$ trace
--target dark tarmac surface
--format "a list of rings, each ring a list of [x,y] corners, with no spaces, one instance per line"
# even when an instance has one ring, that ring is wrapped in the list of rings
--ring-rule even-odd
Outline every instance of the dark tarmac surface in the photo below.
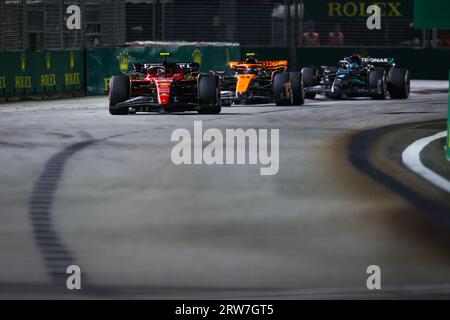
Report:
[[[414,91],[409,100],[374,101],[367,99],[334,101],[315,100],[298,107],[277,107],[273,105],[238,106],[224,109],[221,115],[175,114],[142,114],[114,117],[109,115],[105,96],[53,101],[18,102],[0,105],[0,298],[146,298],[155,299],[178,298],[379,298],[450,297],[450,240],[448,227],[432,216],[427,208],[419,208],[387,186],[356,168],[349,158],[349,146],[353,138],[364,131],[386,126],[446,119],[448,94],[441,92],[447,83],[417,81],[412,84]],[[272,176],[261,176],[256,165],[208,165],[176,166],[171,162],[171,133],[179,127],[192,132],[194,120],[203,120],[203,128],[280,129],[280,157],[279,174]],[[407,134],[392,132],[376,140],[370,150],[369,160],[388,175],[437,202],[447,202],[447,197],[416,177],[399,163],[394,155],[401,152],[411,140],[446,130],[438,125],[429,127],[411,127]],[[82,272],[82,291],[74,293],[65,289],[65,267],[70,264],[80,265]],[[372,292],[366,288],[366,268],[373,264],[380,265],[382,274],[382,291]]]

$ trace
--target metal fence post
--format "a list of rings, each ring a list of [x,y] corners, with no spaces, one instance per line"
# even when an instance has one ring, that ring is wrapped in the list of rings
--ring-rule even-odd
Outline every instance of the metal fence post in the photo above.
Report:
[[[291,10],[292,4],[296,2],[292,0],[287,0],[286,3],[286,15],[287,23],[286,21],[287,29],[287,45],[289,52],[289,70],[293,71],[297,71],[296,68],[297,53],[296,52],[296,43],[293,38],[295,33],[294,31],[296,18],[295,16],[293,20],[292,17]]]
[[[29,43],[27,33],[28,29],[27,20],[27,4],[26,0],[23,0],[21,1],[22,5],[22,23],[23,27],[22,34],[22,47],[21,49],[26,51],[29,47]]]
[[[81,47],[84,51],[86,47],[85,34],[85,19],[86,11],[85,0],[81,0],[81,31],[80,29],[81,37]]]
[[[165,9],[166,1],[162,0],[161,3],[161,40],[165,40]]]
[[[298,34],[299,16],[299,12],[298,8],[299,4],[299,0],[293,0],[294,6],[294,14],[293,33],[293,44],[296,48],[298,45],[298,39],[299,35]]]
[[[157,8],[157,0],[153,0],[152,20],[152,40],[156,40],[156,34],[157,24],[156,22],[157,16],[156,12]]]
[[[299,16],[298,33],[299,35],[297,40],[298,46],[302,47],[302,41],[301,41],[303,34],[304,13],[304,5],[303,0],[300,0],[300,12]]]
[[[64,21],[65,12],[64,9],[64,4],[61,0],[61,2],[59,2],[60,6],[58,12],[59,10],[60,16],[60,47],[63,51],[65,49],[65,45],[64,30],[65,26]]]
[[[0,0],[0,51],[4,50],[3,49],[4,27],[5,20],[4,15],[4,0]]]

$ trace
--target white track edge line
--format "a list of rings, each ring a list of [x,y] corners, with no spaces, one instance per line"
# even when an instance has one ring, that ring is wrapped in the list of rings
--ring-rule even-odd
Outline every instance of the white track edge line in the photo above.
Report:
[[[403,151],[402,156],[402,160],[405,166],[409,169],[423,178],[435,186],[449,193],[450,193],[450,181],[431,170],[423,165],[420,158],[420,154],[427,145],[436,140],[447,136],[447,131],[443,131],[430,136],[419,139],[411,144]]]

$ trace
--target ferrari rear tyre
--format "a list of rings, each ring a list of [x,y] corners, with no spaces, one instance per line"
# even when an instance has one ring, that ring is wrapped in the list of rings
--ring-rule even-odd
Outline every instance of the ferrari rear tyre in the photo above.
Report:
[[[219,114],[221,111],[221,107],[203,107],[198,110],[199,115],[200,114]]]
[[[210,74],[206,74],[201,76],[198,83],[198,90],[199,104],[207,106],[220,106],[220,94],[218,77],[214,75]]]
[[[112,76],[110,82],[110,88],[109,101],[110,99],[109,107],[109,111],[111,115],[127,115],[130,108],[126,107],[117,108],[116,105],[127,100],[130,98],[130,80],[128,76]]]
[[[406,69],[397,68],[393,67],[389,72],[388,77],[388,89],[392,99],[408,99],[410,92],[410,75],[408,70]]]
[[[208,74],[200,77],[198,85],[198,91],[200,110],[199,108],[198,113],[203,114],[218,114],[221,112],[219,80],[217,76],[212,74]]]

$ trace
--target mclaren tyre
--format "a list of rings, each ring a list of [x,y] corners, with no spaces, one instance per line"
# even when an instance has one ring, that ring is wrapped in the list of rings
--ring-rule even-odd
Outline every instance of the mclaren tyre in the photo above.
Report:
[[[291,104],[294,105],[298,106],[299,105],[303,105],[305,101],[305,94],[302,77],[302,73],[300,72],[289,72],[289,77],[291,92]]]
[[[317,73],[315,68],[311,67],[304,67],[302,70],[303,79],[303,83],[304,87],[314,87],[316,84]],[[310,93],[305,93],[305,98],[308,99],[313,99],[316,97],[316,93],[312,92],[308,92]]]
[[[288,104],[287,103],[286,95],[285,84],[289,82],[289,73],[287,72],[279,72],[281,73],[276,73],[274,76],[273,84],[274,94],[274,99],[277,106],[280,106]]]
[[[273,84],[274,94],[274,99],[277,106],[296,105],[303,105],[305,97],[302,76],[301,72],[282,72],[275,74]]]

